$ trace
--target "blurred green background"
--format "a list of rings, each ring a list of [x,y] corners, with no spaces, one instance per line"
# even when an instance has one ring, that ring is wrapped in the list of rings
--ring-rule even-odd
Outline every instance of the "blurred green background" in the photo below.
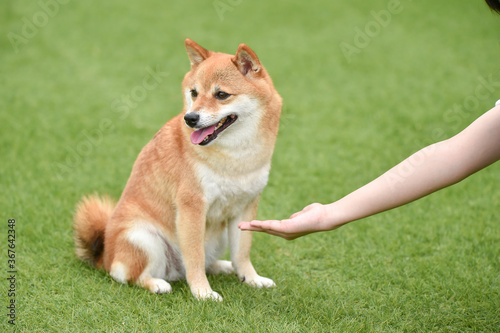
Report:
[[[253,260],[258,272],[275,280],[278,286],[271,290],[256,290],[241,285],[234,276],[210,276],[211,286],[225,298],[222,304],[194,301],[185,282],[173,283],[173,294],[157,296],[133,286],[121,286],[105,274],[79,262],[73,254],[71,220],[74,206],[83,194],[97,192],[119,197],[138,152],[166,121],[182,110],[181,80],[190,67],[183,44],[187,37],[212,50],[233,54],[242,41],[254,50],[268,70],[285,103],[269,184],[262,195],[259,218],[283,218],[313,202],[329,203],[365,184],[420,148],[456,134],[500,99],[500,16],[492,14],[483,1],[252,1],[246,0],[125,2],[60,0],[23,1],[3,0],[0,5],[0,198],[2,305],[4,313],[11,298],[7,296],[7,219],[16,218],[16,326],[18,332],[156,332],[250,331],[254,332],[365,331],[500,331],[499,256],[500,165],[494,165],[457,185],[409,205],[327,233],[316,234],[291,242],[261,234],[254,236]],[[0,332],[13,330],[5,314],[0,321]]]

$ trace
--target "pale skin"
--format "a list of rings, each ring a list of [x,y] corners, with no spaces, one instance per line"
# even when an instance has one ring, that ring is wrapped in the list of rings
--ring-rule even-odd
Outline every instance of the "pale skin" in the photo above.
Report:
[[[239,229],[263,232],[290,240],[315,232],[333,230],[347,223],[401,206],[456,183],[499,160],[500,160],[500,104],[485,113],[460,133],[449,139],[428,146],[415,153],[374,180],[337,201],[329,204],[313,203],[285,220],[275,220],[240,222]]]

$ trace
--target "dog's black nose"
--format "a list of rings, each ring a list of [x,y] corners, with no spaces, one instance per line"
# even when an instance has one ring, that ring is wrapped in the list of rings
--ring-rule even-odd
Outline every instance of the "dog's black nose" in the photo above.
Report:
[[[188,126],[193,127],[198,123],[199,119],[200,118],[198,113],[190,112],[185,115],[184,118],[185,121]]]

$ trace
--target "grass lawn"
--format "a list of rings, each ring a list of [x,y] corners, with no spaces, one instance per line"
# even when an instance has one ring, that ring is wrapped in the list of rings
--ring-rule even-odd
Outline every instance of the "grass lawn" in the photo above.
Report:
[[[328,233],[314,234],[292,242],[256,233],[251,257],[257,270],[277,283],[276,289],[258,290],[241,285],[235,276],[209,276],[212,287],[224,297],[224,303],[194,301],[185,282],[173,283],[173,294],[158,296],[134,286],[124,286],[76,259],[72,239],[72,212],[81,195],[96,192],[119,198],[138,152],[166,121],[182,109],[181,81],[189,66],[183,39],[190,38],[212,50],[234,53],[242,41],[252,47],[268,70],[284,100],[283,115],[269,183],[261,199],[259,218],[283,218],[313,202],[329,203],[365,184],[420,148],[453,135],[491,107],[500,97],[500,17],[491,13],[483,1],[386,0],[366,1],[259,1],[237,0],[195,1],[25,1],[3,0],[0,5],[0,246],[1,332],[160,332],[500,332],[500,164],[493,165],[461,183],[406,206],[343,227]],[[8,242],[8,219],[15,219],[15,242]],[[10,302],[15,301],[15,326],[8,323]],[[8,245],[15,245],[15,262],[8,263]],[[8,280],[13,263],[15,281]]]

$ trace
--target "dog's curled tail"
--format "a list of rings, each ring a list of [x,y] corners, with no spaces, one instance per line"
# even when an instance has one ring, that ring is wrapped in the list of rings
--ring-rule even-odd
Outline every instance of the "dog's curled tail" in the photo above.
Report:
[[[111,216],[115,203],[107,197],[99,197],[95,195],[84,197],[77,205],[73,223],[74,232],[75,252],[77,257],[83,261],[99,268],[102,266],[102,257],[104,250],[104,236],[106,225]]]

